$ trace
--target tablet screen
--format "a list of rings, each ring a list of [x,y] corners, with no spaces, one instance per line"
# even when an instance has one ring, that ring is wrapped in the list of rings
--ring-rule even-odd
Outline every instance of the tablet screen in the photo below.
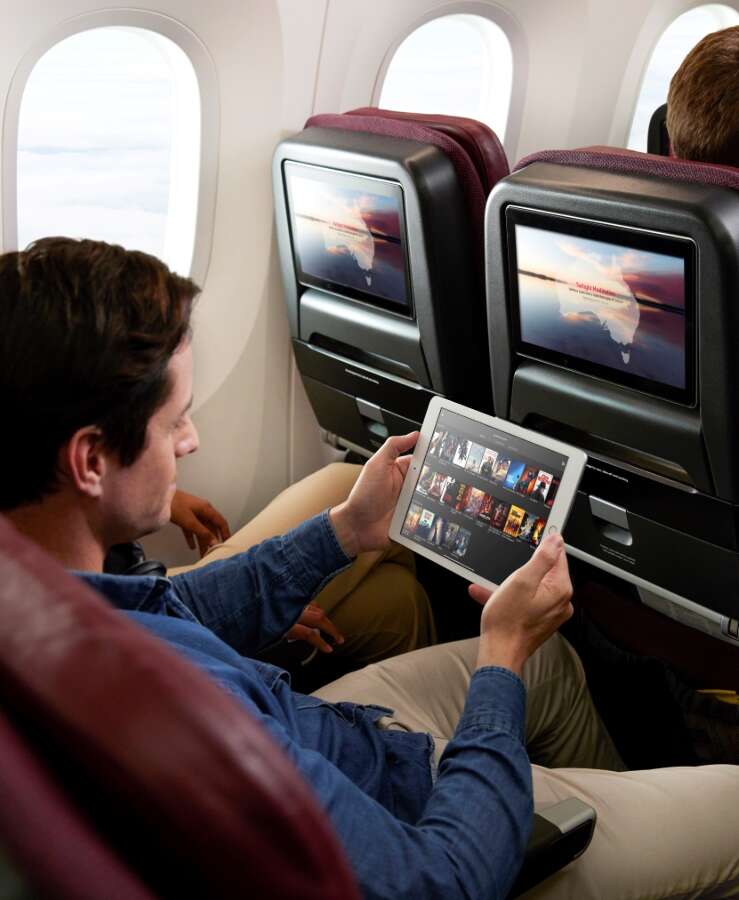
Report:
[[[527,561],[544,536],[546,526],[568,458],[558,453],[444,408],[439,414],[401,530],[403,535],[497,585],[514,570]]]

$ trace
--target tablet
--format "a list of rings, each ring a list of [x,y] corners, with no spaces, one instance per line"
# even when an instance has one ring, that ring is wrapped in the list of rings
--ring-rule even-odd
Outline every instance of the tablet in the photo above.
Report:
[[[390,538],[474,582],[492,589],[527,561],[545,535],[563,531],[588,456],[581,450],[525,428],[436,396],[430,403],[390,527]]]

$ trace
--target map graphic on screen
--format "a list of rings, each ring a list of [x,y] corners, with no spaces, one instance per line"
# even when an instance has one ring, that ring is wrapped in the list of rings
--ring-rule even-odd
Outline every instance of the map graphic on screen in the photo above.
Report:
[[[686,387],[686,330],[685,263],[682,258],[533,227],[516,223],[515,231],[521,341],[675,388]]]
[[[315,177],[303,173],[303,168],[288,170],[293,228],[293,240],[302,277],[317,280],[319,284],[338,291],[343,287],[360,292],[363,298],[381,298],[403,308],[408,306],[405,254],[403,246],[402,194],[399,186],[388,182],[379,182],[374,190],[372,180],[340,172],[333,183],[325,174]]]

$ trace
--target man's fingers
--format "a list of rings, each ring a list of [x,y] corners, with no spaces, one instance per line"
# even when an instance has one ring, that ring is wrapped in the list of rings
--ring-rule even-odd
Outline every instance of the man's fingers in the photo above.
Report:
[[[186,542],[189,548],[194,550],[196,545],[195,542],[195,538],[192,532],[183,528],[182,530],[186,540]]]
[[[297,624],[292,627],[288,633],[289,637],[294,640],[300,640],[310,644],[325,654],[333,652],[333,648],[323,639],[317,630],[301,624]]]
[[[316,604],[310,603],[305,608],[299,619],[299,624],[307,626],[311,628],[318,628],[322,631],[330,635],[339,644],[344,643],[344,637],[336,626],[326,615],[322,608]]]
[[[202,517],[214,533],[219,540],[223,541],[230,537],[230,531],[228,523],[224,516],[208,502],[202,513]]]
[[[474,599],[479,604],[484,606],[487,601],[492,594],[491,591],[477,584],[471,583],[468,587],[468,592],[472,599]]]

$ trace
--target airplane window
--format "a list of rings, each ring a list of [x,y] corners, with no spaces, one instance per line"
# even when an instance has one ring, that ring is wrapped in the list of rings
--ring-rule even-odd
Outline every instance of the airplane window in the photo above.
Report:
[[[676,18],[663,33],[654,49],[644,76],[633,119],[627,147],[635,150],[646,151],[649,120],[653,112],[666,101],[671,78],[685,57],[700,40],[711,32],[739,24],[739,12],[723,4],[709,4],[692,9]]]
[[[82,31],[55,44],[38,61],[27,80],[21,102],[18,129],[17,195],[19,248],[42,236],[61,235],[102,239],[155,254],[180,273],[189,274],[192,259],[197,211],[200,164],[200,95],[197,75],[186,53],[170,39],[145,28],[109,26]]]
[[[413,112],[436,113],[471,117],[487,123],[503,141],[505,133],[511,96],[513,59],[509,39],[501,27],[482,16],[466,14],[453,14],[434,19],[417,28],[400,44],[390,62],[383,82],[379,105],[384,108]]]

